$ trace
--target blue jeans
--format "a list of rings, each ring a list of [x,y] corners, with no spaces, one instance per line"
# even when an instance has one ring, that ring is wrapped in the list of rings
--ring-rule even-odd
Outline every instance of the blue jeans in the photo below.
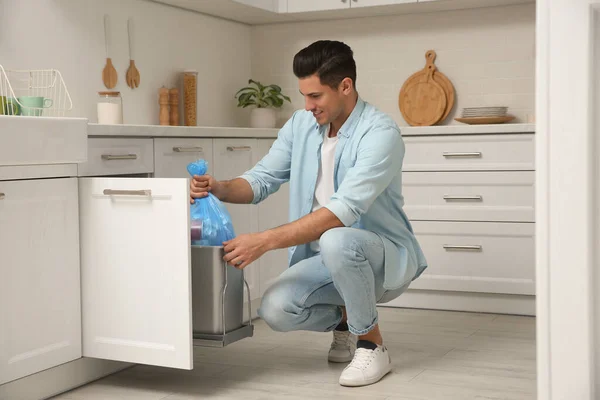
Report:
[[[384,246],[378,235],[366,230],[350,228],[335,228],[324,232],[319,241],[321,252],[314,256],[299,262],[282,273],[277,280],[264,294],[258,314],[273,330],[282,332],[300,330],[327,332],[333,330],[340,322],[342,318],[341,305],[346,307],[348,325],[350,332],[356,335],[364,335],[374,328],[378,321],[376,304],[387,291],[383,288],[384,276]],[[399,296],[409,285],[395,291],[392,295]]]

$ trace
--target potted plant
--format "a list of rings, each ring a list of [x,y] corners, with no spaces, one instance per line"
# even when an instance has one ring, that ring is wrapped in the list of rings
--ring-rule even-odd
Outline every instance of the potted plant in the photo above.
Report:
[[[238,101],[238,107],[245,108],[249,106],[256,106],[252,110],[250,124],[252,128],[274,128],[276,125],[276,110],[281,108],[286,100],[291,103],[290,98],[282,93],[282,88],[274,84],[264,86],[260,82],[249,79],[249,86],[244,87],[237,92],[235,96]]]

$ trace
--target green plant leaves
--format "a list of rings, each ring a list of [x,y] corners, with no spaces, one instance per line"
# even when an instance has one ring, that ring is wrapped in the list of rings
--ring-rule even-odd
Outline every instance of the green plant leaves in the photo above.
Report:
[[[291,99],[287,96],[283,94],[280,86],[274,84],[268,85],[262,85],[260,82],[249,79],[249,86],[239,89],[235,96],[238,100],[238,107],[244,108],[253,105],[259,108],[281,108],[286,100],[291,103]]]

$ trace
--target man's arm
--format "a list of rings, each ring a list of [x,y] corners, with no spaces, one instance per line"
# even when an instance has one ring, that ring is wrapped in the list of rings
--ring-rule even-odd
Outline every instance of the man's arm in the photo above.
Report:
[[[263,232],[262,234],[266,236],[266,241],[269,245],[268,251],[281,248],[285,248],[311,242],[320,238],[323,233],[330,229],[338,227],[343,227],[344,225],[335,214],[325,207],[318,210],[290,223]]]
[[[223,186],[223,192],[222,197],[220,197],[221,200],[228,203],[243,204],[249,204],[253,201],[254,197],[254,193],[251,186],[247,180],[240,178],[236,178],[228,181],[219,181]]]

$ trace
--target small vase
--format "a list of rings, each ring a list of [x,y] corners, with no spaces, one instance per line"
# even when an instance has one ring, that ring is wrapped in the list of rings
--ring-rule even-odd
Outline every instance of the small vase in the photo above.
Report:
[[[275,128],[276,124],[276,110],[272,108],[255,108],[251,110],[250,123],[251,128]]]

